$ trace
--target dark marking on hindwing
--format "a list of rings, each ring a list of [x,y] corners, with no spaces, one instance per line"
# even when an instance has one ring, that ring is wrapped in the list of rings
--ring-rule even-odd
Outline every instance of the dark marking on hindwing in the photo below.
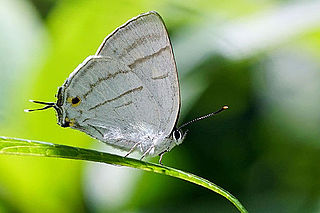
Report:
[[[92,118],[86,118],[81,122],[84,123]]]
[[[134,102],[130,101],[128,102],[123,104],[115,107],[117,109],[122,107],[127,106],[133,103]]]
[[[90,108],[89,107],[89,111],[97,108],[98,107],[99,107],[107,103],[117,100],[122,97],[129,94],[137,91],[141,91],[143,88],[143,86],[138,86],[140,87],[134,88],[125,92],[114,98],[107,100],[96,105]]]
[[[104,134],[96,127],[90,124],[87,125],[94,129],[100,134],[101,134],[102,138],[104,138]]]
[[[71,101],[73,105],[79,104],[78,103],[82,100],[78,97],[74,97],[74,99],[73,97]]]

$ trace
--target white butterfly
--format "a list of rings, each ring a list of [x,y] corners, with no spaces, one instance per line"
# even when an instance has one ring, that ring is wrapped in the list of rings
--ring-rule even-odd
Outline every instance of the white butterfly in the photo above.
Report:
[[[127,156],[136,149],[142,153],[142,158],[147,155],[153,156],[160,155],[160,164],[162,155],[181,143],[185,136],[181,129],[176,127],[180,108],[180,94],[177,70],[171,45],[166,28],[163,21],[158,13],[152,11],[133,18],[107,36],[94,56],[90,56],[73,71],[63,85],[59,88],[56,103],[35,101],[34,102],[47,105],[39,110],[46,109],[52,107],[57,111],[58,124],[63,127],[69,127],[82,131],[95,138],[117,148],[128,151]],[[199,120],[217,113],[217,112],[196,119],[183,125],[184,126],[194,121]],[[223,107],[219,112],[228,107]]]

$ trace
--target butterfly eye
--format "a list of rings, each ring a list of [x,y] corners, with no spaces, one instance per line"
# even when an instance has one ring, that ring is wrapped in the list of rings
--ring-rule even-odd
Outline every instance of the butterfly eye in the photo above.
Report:
[[[173,133],[173,138],[177,141],[181,139],[182,138],[182,134],[180,130],[174,130]]]
[[[72,104],[73,107],[75,107],[79,105],[81,101],[81,100],[78,96],[76,97],[72,97],[68,98],[68,100],[67,101]]]

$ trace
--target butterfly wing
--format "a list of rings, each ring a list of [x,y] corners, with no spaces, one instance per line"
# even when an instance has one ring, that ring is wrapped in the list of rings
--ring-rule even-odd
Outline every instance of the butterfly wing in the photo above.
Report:
[[[105,39],[95,55],[107,56],[119,60],[128,66],[141,80],[157,102],[161,114],[160,121],[160,129],[169,135],[176,124],[180,108],[180,93],[177,72],[173,52],[166,28],[163,21],[158,13],[152,11],[133,18],[105,38]]]
[[[145,137],[149,139],[160,135],[169,136],[176,123],[180,106],[179,86],[176,68],[171,46],[166,29],[160,16],[154,11],[141,15],[131,20],[116,30],[104,40],[96,55],[89,57],[72,73],[63,86],[61,98],[61,106],[63,110],[62,119],[70,123],[72,128],[78,129],[100,140],[122,149],[128,150]]]

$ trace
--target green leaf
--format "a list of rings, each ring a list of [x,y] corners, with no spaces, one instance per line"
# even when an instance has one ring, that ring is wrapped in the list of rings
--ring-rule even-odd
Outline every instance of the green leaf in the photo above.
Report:
[[[38,141],[4,137],[0,135],[0,154],[23,155],[35,156],[50,157],[84,160],[98,162],[120,166],[124,166],[141,169],[146,171],[158,173],[182,179],[201,186],[213,191],[223,196],[233,203],[240,212],[248,212],[235,197],[227,191],[213,183],[207,180],[193,174],[158,164],[150,163],[126,157],[119,156],[107,153],[81,148]]]

